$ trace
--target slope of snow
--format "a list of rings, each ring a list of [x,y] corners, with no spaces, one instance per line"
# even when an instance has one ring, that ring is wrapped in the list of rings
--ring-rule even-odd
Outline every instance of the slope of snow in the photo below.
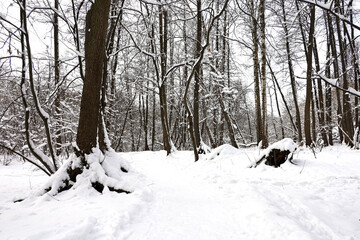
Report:
[[[344,146],[337,146],[326,148],[315,157],[311,151],[301,148],[294,154],[295,165],[287,162],[276,169],[263,164],[255,168],[248,168],[260,154],[259,149],[236,149],[228,145],[224,145],[203,156],[194,164],[192,152],[176,152],[167,158],[165,151],[155,152],[120,153],[112,155],[112,160],[125,159],[139,175],[140,181],[145,182],[147,187],[135,184],[139,188],[130,194],[119,194],[107,191],[101,194],[90,188],[86,187],[67,191],[53,197],[46,195],[36,198],[31,198],[19,203],[13,203],[13,200],[29,196],[31,191],[40,188],[48,179],[39,171],[35,171],[27,164],[15,163],[9,166],[0,166],[0,239],[155,239],[198,239],[317,239],[342,239],[355,240],[360,238],[360,151],[350,149]]]

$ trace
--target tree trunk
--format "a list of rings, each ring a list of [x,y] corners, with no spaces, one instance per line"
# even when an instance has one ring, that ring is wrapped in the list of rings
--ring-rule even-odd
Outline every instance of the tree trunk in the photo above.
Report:
[[[150,150],[148,143],[148,128],[149,110],[149,95],[148,90],[146,90],[145,103],[144,102],[144,97],[143,100],[143,108],[144,122],[143,127],[144,125],[144,135],[145,133],[144,140],[144,150],[146,151]],[[149,81],[147,81],[147,85],[146,89],[149,89]]]
[[[201,64],[197,64],[195,67],[194,72],[194,100],[193,107],[194,105],[193,119],[194,133],[196,149],[200,147],[201,136],[200,135],[199,110],[199,106],[200,100],[199,93],[201,70]],[[199,57],[201,53],[202,31],[202,23],[201,4],[201,0],[197,0],[197,25],[196,42],[195,59],[199,58]]]
[[[55,71],[54,72],[55,83],[56,87],[59,84],[60,80],[60,70],[59,49],[59,35],[58,14],[54,12],[54,25],[53,23],[54,29],[54,67]],[[56,123],[56,133],[55,131],[56,139],[56,145],[55,147],[56,151],[56,155],[60,155],[62,151],[62,131],[60,101],[61,103],[61,88],[59,85],[59,91],[56,96],[55,103],[54,101],[55,113],[57,119],[58,119]],[[57,11],[59,8],[59,2],[60,1],[56,0],[54,2],[54,7]]]
[[[257,31],[258,27],[258,23],[256,19],[254,1],[250,1],[251,7],[252,29],[253,51],[253,63],[254,85],[255,102],[256,120],[257,142],[258,144],[262,139],[262,122],[260,97],[259,70],[258,49],[258,35]]]
[[[315,141],[317,140],[316,127],[316,111],[315,107],[316,97],[315,88],[317,88],[313,85],[315,85],[314,81],[312,81],[313,89],[311,96],[311,124],[312,140]]]
[[[327,14],[327,21],[329,32],[329,37],[331,49],[331,55],[333,59],[333,64],[334,78],[339,80],[339,69],[337,52],[334,33],[333,24],[332,18],[328,12]],[[341,127],[342,112],[341,99],[339,89],[336,89],[337,107],[337,121],[338,127]],[[339,128],[339,132],[340,142],[344,141],[343,140],[343,134],[341,130]]]
[[[323,90],[321,80],[320,78],[317,79],[318,95],[318,107],[319,115],[318,113],[319,118],[319,122],[320,130],[325,146],[329,145],[328,144],[328,140],[326,132],[325,121],[325,116],[324,101]],[[316,72],[320,72],[320,64],[318,52],[316,39],[314,37],[314,56],[316,68]]]
[[[289,39],[289,32],[287,27],[287,23],[284,0],[281,0],[283,16],[283,25],[285,33],[286,48],[287,54],[287,58],[291,83],[293,97],[296,114],[296,125],[298,136],[298,142],[302,142],[302,133],[301,122],[299,106],[298,107],[297,90],[295,76],[292,62],[291,55]]]
[[[22,8],[21,13],[22,34],[21,38],[24,49],[26,44],[28,70],[29,72],[29,82],[31,93],[32,98],[35,106],[36,111],[41,120],[44,125],[47,143],[52,160],[52,163],[48,162],[47,158],[44,154],[39,154],[39,151],[35,151],[35,147],[33,141],[28,141],[29,147],[31,149],[33,149],[32,154],[39,160],[47,163],[48,166],[52,165],[52,171],[55,172],[58,168],[56,157],[53,147],[51,134],[49,124],[49,116],[44,110],[41,105],[38,95],[39,88],[37,92],[36,90],[34,81],[33,68],[33,64],[32,53],[31,49],[29,32],[27,26],[26,6],[26,1],[24,0],[20,6]],[[28,112],[28,109],[25,111]]]
[[[28,95],[26,87],[26,31],[21,31],[21,35],[20,39],[21,43],[21,56],[22,64],[20,88],[22,101],[25,113],[24,121],[25,133],[26,142],[32,155],[40,162],[42,166],[41,166],[35,162],[30,162],[37,166],[49,176],[56,171],[55,170],[51,163],[45,159],[43,155],[39,154],[39,151],[35,147],[33,142],[30,136],[30,109],[29,105],[27,101],[26,96]],[[26,20],[26,1],[24,0],[20,6],[19,4],[20,10],[20,14],[21,28],[26,30],[27,21]]]
[[[160,57],[161,79],[159,89],[160,106],[161,120],[163,135],[164,150],[166,150],[168,156],[171,152],[171,147],[172,149],[169,129],[168,117],[167,106],[167,85],[165,77],[166,77],[167,61],[167,41],[168,43],[167,34],[167,26],[168,22],[167,17],[167,10],[163,9],[164,8],[159,4],[159,20],[160,42]]]
[[[351,146],[355,145],[354,144],[352,140],[352,139],[354,135],[354,129],[351,109],[350,96],[345,92],[343,92],[343,120],[342,118],[343,125],[343,129],[346,134],[344,134],[345,136],[345,143]],[[340,55],[342,70],[343,88],[347,90],[349,86],[347,76],[347,72],[346,57],[345,55],[347,50],[346,49],[343,41],[341,27],[339,18],[336,18],[336,24],[338,36]],[[337,13],[342,14],[340,11],[340,7],[339,0],[335,1],[335,3],[337,11]]]
[[[108,22],[108,18],[110,6],[110,0],[103,0],[101,1],[97,0],[91,7],[87,14],[86,19],[85,44],[85,60],[86,64],[85,73],[85,79],[83,87],[83,92],[81,102],[80,115],[76,141],[80,151],[85,154],[90,154],[97,145],[97,138],[100,102],[100,95],[103,66],[105,54],[105,41]]]
[[[359,78],[360,74],[359,59],[358,55],[357,50],[358,49],[355,43],[356,38],[355,37],[355,31],[353,25],[351,28],[351,38],[349,35],[349,40],[351,48],[352,56],[352,63],[354,67],[354,79],[355,85],[354,83],[355,90],[359,90],[360,79]],[[356,106],[354,115],[355,121],[355,129],[359,128],[360,127],[359,110],[358,106],[359,104],[359,98],[355,96],[355,101],[354,105]],[[350,14],[350,22],[353,23],[353,5],[352,7],[353,2],[351,1],[349,8]]]
[[[265,25],[265,0],[261,0],[259,6],[260,30],[260,36],[261,62],[261,86],[262,108],[262,148],[267,148],[269,144],[268,141],[268,136],[267,103],[267,96],[266,92],[267,88],[266,79],[266,46]]]
[[[306,143],[307,146],[310,146],[312,142],[311,131],[311,126],[310,111],[312,95],[312,61],[313,41],[314,37],[315,17],[315,6],[311,5],[308,6],[311,8],[310,26],[309,39],[307,53],[307,74],[306,95],[305,107],[304,120],[304,127]]]
[[[332,94],[330,85],[327,82],[325,85],[326,93],[325,91],[326,96],[325,101],[325,120],[324,120],[326,123],[326,132],[328,139],[328,141],[329,145],[333,145],[332,130]],[[331,76],[330,71],[330,64],[328,61],[326,67],[325,72],[325,76],[328,78],[332,77]],[[327,53],[327,59],[331,58],[330,57],[330,45],[329,38],[328,36]]]
[[[153,151],[155,150],[154,146],[155,148],[156,132],[156,100],[155,91],[153,91],[153,96],[152,100],[153,98],[152,107],[152,128],[151,145],[151,150]],[[154,87],[155,89],[155,86]]]

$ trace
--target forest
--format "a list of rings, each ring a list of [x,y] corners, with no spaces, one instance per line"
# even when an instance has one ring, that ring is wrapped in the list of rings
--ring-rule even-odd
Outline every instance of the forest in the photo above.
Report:
[[[331,1],[327,3],[306,1],[271,1],[266,4],[262,1],[175,1],[169,2],[116,0],[111,2],[105,39],[103,43],[105,58],[100,69],[101,87],[97,86],[89,93],[81,91],[86,78],[86,15],[92,3],[86,1],[56,2],[38,1],[9,1],[9,6],[3,4],[1,18],[1,43],[2,47],[1,68],[1,141],[2,151],[16,152],[26,156],[33,154],[39,162],[46,163],[35,149],[50,157],[54,168],[46,169],[51,174],[60,158],[69,156],[78,131],[81,96],[85,94],[98,99],[86,100],[100,116],[88,128],[96,128],[96,123],[107,132],[108,146],[103,146],[99,130],[99,148],[110,147],[116,151],[166,150],[169,155],[173,149],[186,150],[194,149],[195,161],[206,146],[215,148],[225,143],[240,147],[261,143],[264,149],[269,144],[287,136],[307,145],[331,145],[335,142],[343,142],[358,149],[359,135],[359,63],[357,12],[353,6],[353,1]],[[87,48],[89,52],[101,50],[99,42]],[[21,11],[25,8],[25,18],[20,20]],[[99,104],[99,110],[92,104]]]
[[[343,229],[330,231],[332,225],[314,218],[310,202],[305,209],[294,208],[292,201],[285,201],[296,189],[286,192],[286,196],[276,194],[278,183],[290,181],[297,187],[304,181],[302,172],[311,169],[305,180],[319,177],[314,173],[321,172],[319,181],[306,186],[319,191],[334,174],[340,178],[329,187],[340,192],[340,185],[350,183],[342,203],[353,206],[356,186],[360,181],[360,176],[351,169],[359,165],[360,131],[359,101],[360,92],[360,2],[351,0],[60,0],[2,0],[0,6],[0,153],[4,182],[9,183],[8,171],[21,179],[20,162],[36,175],[35,180],[38,190],[28,195],[43,200],[28,200],[28,196],[14,191],[9,203],[0,203],[0,223],[5,221],[2,209],[16,209],[12,204],[23,204],[22,209],[32,209],[31,201],[48,201],[63,196],[63,200],[89,196],[103,193],[100,210],[116,194],[125,207],[117,212],[130,211],[143,202],[149,203],[163,189],[176,192],[165,183],[165,177],[176,179],[173,188],[177,186],[184,195],[214,197],[213,205],[221,204],[214,191],[201,189],[205,180],[230,190],[231,181],[238,182],[238,188],[251,195],[255,194],[248,186],[263,188],[262,198],[248,197],[247,204],[255,199],[261,204],[266,192],[275,198],[265,200],[271,207],[281,202],[285,212],[294,211],[295,216],[305,215],[316,230],[313,236],[310,229],[288,239],[341,239],[345,236],[355,239],[360,236],[358,222],[348,222],[360,217],[348,209],[344,210],[352,220],[342,220],[342,226],[355,226],[347,232]],[[139,230],[144,222],[136,222],[134,230],[138,235],[113,232],[109,235],[76,235],[76,231],[63,235],[59,239],[140,239],[148,235]],[[210,239],[207,235],[198,235],[194,229],[190,229],[190,238],[171,232],[165,232],[164,239]],[[244,234],[242,239],[283,239],[269,227],[268,238]],[[37,235],[29,230],[24,236],[14,239],[56,239],[51,235]],[[269,178],[268,187],[251,181],[251,171],[259,177]],[[81,230],[88,233],[94,223],[101,220],[89,218]],[[235,197],[227,200],[230,206],[225,212],[235,210]],[[148,178],[160,184],[149,190]],[[317,196],[317,192],[307,192],[296,200],[301,201],[307,194]],[[326,195],[331,203],[339,201],[334,195]],[[226,226],[215,239],[230,239],[222,237],[226,231]],[[15,237],[2,231],[0,226],[0,237]],[[231,178],[227,175],[245,174],[240,178]],[[204,208],[201,216],[205,219],[208,209]],[[4,193],[13,185],[3,185]],[[277,213],[271,212],[268,217],[272,220]],[[84,188],[92,189],[92,193],[84,193]],[[334,213],[343,209],[333,206]],[[156,234],[148,239],[161,239]],[[297,178],[292,176],[291,171],[296,171]],[[197,179],[192,182],[183,176]],[[193,192],[185,192],[193,185]],[[117,221],[121,226],[122,214]],[[78,193],[65,193],[72,189]],[[176,197],[163,195],[164,199]],[[336,173],[336,166],[343,170]],[[277,167],[286,172],[277,172]],[[242,191],[230,192],[236,195]],[[158,228],[157,233],[165,230]]]

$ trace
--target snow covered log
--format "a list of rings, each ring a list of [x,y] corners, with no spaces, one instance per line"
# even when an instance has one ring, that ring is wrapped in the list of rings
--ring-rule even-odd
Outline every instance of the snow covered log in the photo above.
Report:
[[[271,166],[278,167],[282,164],[288,160],[291,162],[293,155],[293,154],[298,147],[298,146],[292,139],[288,138],[285,138],[271,145],[265,150],[261,154],[253,167],[257,166],[265,160],[265,164]]]

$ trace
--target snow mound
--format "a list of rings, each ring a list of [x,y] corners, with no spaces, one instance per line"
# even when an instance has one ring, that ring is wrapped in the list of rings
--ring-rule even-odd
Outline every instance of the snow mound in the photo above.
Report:
[[[238,155],[236,154],[240,152],[240,150],[228,144],[224,144],[212,150],[208,155],[206,159],[209,160],[214,160],[223,158],[226,156],[230,156],[232,157]]]
[[[58,171],[50,177],[48,181],[40,191],[34,193],[34,196],[40,196],[46,193],[52,196],[57,195],[60,191],[71,189],[77,191],[93,191],[94,188],[101,192],[112,190],[121,193],[129,193],[146,189],[146,181],[144,177],[133,169],[129,165],[121,156],[114,152],[107,152],[104,156],[99,149],[93,149],[93,153],[85,156],[87,166],[81,166],[81,160],[73,154],[66,163],[64,163]],[[73,177],[68,171],[81,171]]]

